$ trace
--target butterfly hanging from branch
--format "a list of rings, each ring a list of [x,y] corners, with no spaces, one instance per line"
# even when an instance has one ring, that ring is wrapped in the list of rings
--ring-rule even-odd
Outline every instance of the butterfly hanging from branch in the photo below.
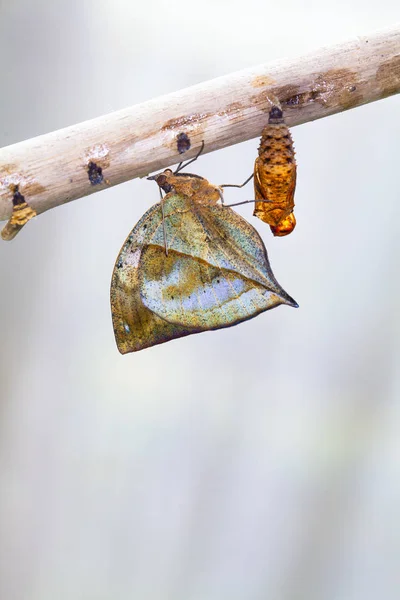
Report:
[[[228,207],[221,204],[222,192],[220,187],[212,185],[204,178],[193,174],[181,173],[181,163],[175,173],[169,169],[152,177],[166,194],[164,198],[148,210],[128,236],[116,260],[111,283],[111,307],[114,330],[118,349],[123,354],[136,351],[177,338],[196,333],[233,326],[281,304],[297,307],[297,303],[281,287],[272,273],[265,246],[256,230],[242,217]]]

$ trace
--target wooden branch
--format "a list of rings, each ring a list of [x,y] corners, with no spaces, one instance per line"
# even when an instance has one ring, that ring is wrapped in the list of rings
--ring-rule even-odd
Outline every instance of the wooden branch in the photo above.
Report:
[[[319,50],[305,57],[266,64],[231,74],[122,110],[76,125],[0,149],[0,221],[11,216],[14,194],[19,193],[33,210],[38,213],[102,189],[161,169],[195,155],[204,139],[206,153],[259,136],[267,121],[267,114],[272,104],[281,103],[287,124],[291,126],[320,118],[395,94],[400,91],[400,26],[365,37],[360,37],[342,44]],[[177,151],[190,147],[183,155]]]

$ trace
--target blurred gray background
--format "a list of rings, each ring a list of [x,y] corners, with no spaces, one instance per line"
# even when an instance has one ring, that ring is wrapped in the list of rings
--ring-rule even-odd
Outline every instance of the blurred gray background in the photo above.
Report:
[[[133,181],[52,210],[30,223],[14,242],[0,246],[2,352],[0,366],[0,599],[5,600],[110,600],[132,598],[151,600],[352,600],[399,599],[400,590],[400,475],[399,280],[399,176],[400,98],[395,97],[292,129],[299,164],[296,203],[297,228],[289,238],[273,239],[268,227],[252,217],[252,206],[239,210],[263,235],[277,279],[300,304],[298,311],[284,306],[230,329],[193,336],[123,357],[116,350],[110,317],[109,286],[115,258],[130,229],[159,196],[155,185],[143,180]],[[0,0],[1,111],[0,144],[6,145],[110,112],[236,70],[283,57],[292,57],[394,24],[399,17],[398,0],[334,2],[203,1],[199,3],[155,0],[103,2]],[[254,140],[200,158],[195,171],[216,183],[243,181],[251,172],[259,140]],[[248,198],[252,187],[230,192],[232,201]]]

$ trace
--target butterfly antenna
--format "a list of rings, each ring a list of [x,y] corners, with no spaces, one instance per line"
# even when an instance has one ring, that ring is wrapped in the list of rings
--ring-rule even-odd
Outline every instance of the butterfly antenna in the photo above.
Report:
[[[165,252],[166,256],[168,256],[168,251],[167,238],[165,221],[164,204],[164,198],[162,194],[161,188],[159,188],[160,192],[161,201],[160,201],[162,213],[162,217],[163,235],[164,240]]]
[[[197,160],[199,156],[200,156],[204,149],[205,144],[203,139],[200,149],[195,157],[191,159],[185,163],[183,161],[179,163],[174,173],[175,174],[184,169],[190,164]]]
[[[253,173],[241,184],[223,184],[218,187],[220,187],[224,188],[225,187],[230,187],[241,188],[245,186],[254,176],[254,173]]]

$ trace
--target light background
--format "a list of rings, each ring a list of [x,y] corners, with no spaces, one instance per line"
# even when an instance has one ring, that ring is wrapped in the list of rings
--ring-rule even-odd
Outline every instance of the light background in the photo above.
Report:
[[[123,357],[116,350],[110,317],[109,286],[115,258],[129,230],[158,198],[156,186],[144,180],[132,181],[46,213],[28,225],[13,243],[0,245],[0,327],[2,342],[0,379],[0,597],[5,600],[265,600],[391,600],[400,597],[400,460],[399,297],[399,164],[400,104],[398,96],[292,129],[299,164],[296,203],[297,230],[287,239],[273,239],[267,227],[253,218],[251,206],[240,211],[263,235],[278,282],[301,304],[298,311],[284,306],[230,329],[193,336]],[[283,57],[292,57],[394,24],[399,18],[398,1],[274,2],[264,0],[183,2],[154,0],[101,2],[0,0],[1,111],[0,144],[6,145],[110,112],[236,70]],[[251,171],[259,140],[254,140],[200,158],[195,170],[215,183],[243,181]],[[250,187],[230,192],[232,201],[248,198]]]

